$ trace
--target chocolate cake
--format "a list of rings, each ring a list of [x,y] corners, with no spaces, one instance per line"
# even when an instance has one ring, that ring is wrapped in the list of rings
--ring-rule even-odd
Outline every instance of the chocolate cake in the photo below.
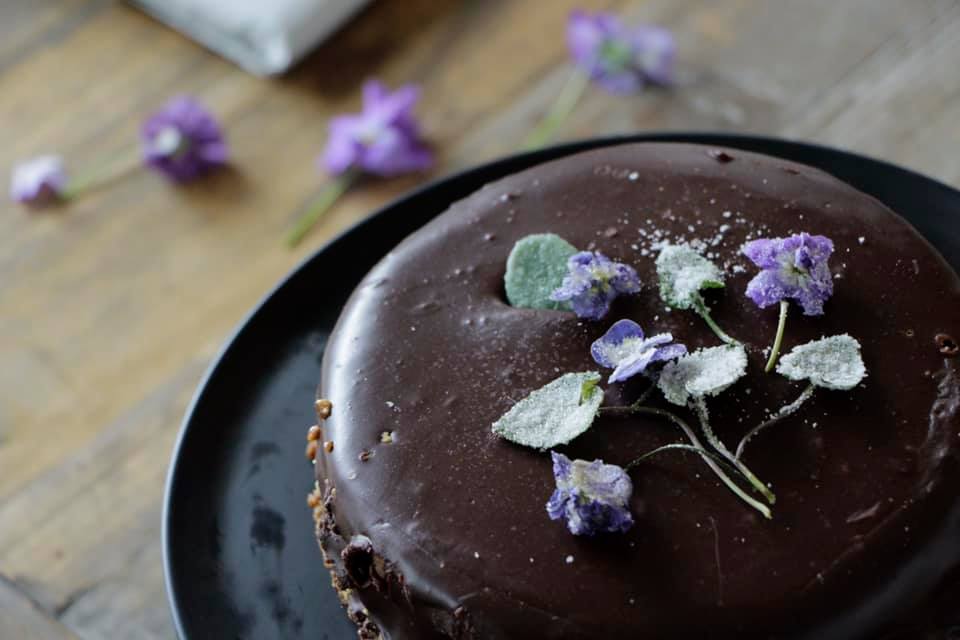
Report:
[[[368,274],[346,305],[327,347],[317,405],[320,422],[308,435],[318,483],[308,502],[313,507],[324,565],[362,638],[960,638],[960,393],[955,357],[960,329],[960,278],[910,225],[877,201],[816,169],[752,153],[679,144],[633,144],[593,151],[547,163],[488,185],[406,239]],[[668,332],[691,351],[720,344],[715,334],[693,312],[667,308],[658,293],[655,260],[664,243],[687,244],[722,268],[726,288],[705,292],[713,319],[747,348],[747,375],[710,403],[713,429],[728,446],[797,396],[803,385],[763,369],[777,326],[777,309],[759,307],[744,294],[757,269],[740,251],[746,241],[801,233],[829,236],[835,249],[830,261],[834,291],[818,317],[791,311],[782,350],[825,336],[848,334],[859,342],[868,376],[852,390],[817,393],[795,413],[752,440],[742,459],[777,495],[770,520],[736,498],[692,451],[666,451],[631,469],[633,526],[622,532],[576,537],[544,508],[556,485],[549,454],[502,439],[490,427],[530,392],[569,372],[598,370],[590,346],[618,319],[633,319],[649,333]],[[504,267],[514,245],[527,235],[555,233],[579,249],[597,251],[635,269],[643,286],[638,294],[618,297],[603,320],[586,320],[567,310],[517,308],[506,302]],[[601,412],[588,432],[555,449],[572,458],[623,465],[645,452],[684,438],[674,425],[655,416]],[[650,384],[641,377],[606,385],[604,405],[630,405]],[[695,425],[694,414],[654,394],[650,405],[669,408]]]

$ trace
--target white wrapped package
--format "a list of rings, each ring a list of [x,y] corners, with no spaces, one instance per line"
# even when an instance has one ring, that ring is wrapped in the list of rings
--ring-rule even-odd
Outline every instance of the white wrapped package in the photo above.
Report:
[[[139,6],[159,19],[258,76],[283,72],[311,50],[370,0],[132,0]]]

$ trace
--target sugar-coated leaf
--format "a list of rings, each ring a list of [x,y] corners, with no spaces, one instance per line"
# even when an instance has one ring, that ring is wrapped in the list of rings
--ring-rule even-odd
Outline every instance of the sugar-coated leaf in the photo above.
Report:
[[[679,245],[667,245],[662,248],[656,261],[661,297],[669,306],[680,309],[689,309],[693,307],[701,289],[724,287],[723,274],[719,268],[686,244]]]
[[[505,279],[505,289],[508,302],[514,307],[539,309],[570,310],[570,303],[552,300],[550,295],[559,288],[568,272],[567,260],[577,252],[575,247],[562,238],[551,233],[529,235],[519,240],[512,249],[507,261]]]
[[[808,380],[816,386],[836,390],[849,390],[859,384],[866,375],[866,369],[860,354],[861,346],[857,340],[847,334],[841,334],[809,342],[793,348],[790,353],[782,357],[777,367],[777,372],[792,380]]]
[[[725,345],[697,350],[688,354],[673,362],[668,362],[662,371],[657,384],[667,400],[681,406],[687,405],[689,399],[716,395],[729,387],[745,374],[747,362],[746,353],[742,345]]]
[[[601,377],[596,371],[565,374],[533,392],[518,402],[492,426],[494,433],[515,443],[543,450],[569,442],[584,432],[591,426],[603,399],[603,390],[597,385]]]

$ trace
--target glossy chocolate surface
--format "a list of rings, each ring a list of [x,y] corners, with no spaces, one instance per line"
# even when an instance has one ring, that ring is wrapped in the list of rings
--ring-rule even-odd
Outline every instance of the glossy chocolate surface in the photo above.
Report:
[[[387,637],[671,637],[872,637],[910,622],[911,612],[954,597],[940,585],[960,563],[960,393],[955,360],[940,353],[936,335],[960,336],[960,280],[908,224],[877,202],[815,169],[745,152],[675,144],[638,144],[589,152],[544,165],[489,185],[409,237],[369,273],[346,307],[327,348],[320,394],[334,403],[323,434],[335,447],[318,456],[317,479],[337,488],[331,507],[339,537],[366,536],[374,552],[403,583],[400,590],[357,588],[355,593]],[[718,342],[692,312],[666,311],[658,296],[653,262],[656,240],[699,241],[727,268],[727,288],[707,295],[720,326],[749,345],[749,376],[710,404],[714,427],[730,446],[771,411],[796,398],[803,386],[763,372],[763,353],[775,331],[777,311],[757,309],[742,293],[755,270],[737,252],[744,240],[803,231],[828,235],[834,242],[835,293],[822,317],[805,317],[792,308],[784,348],[826,335],[848,332],[860,341],[870,377],[853,392],[818,391],[798,414],[752,441],[744,459],[778,494],[772,522],[751,511],[715,480],[698,456],[666,453],[633,471],[635,527],[626,534],[578,539],[547,517],[543,506],[553,487],[549,456],[497,439],[489,426],[522,396],[567,371],[595,370],[588,347],[617,318],[633,318],[649,333],[668,331],[692,349]],[[572,313],[511,308],[502,298],[505,259],[517,239],[540,232],[557,232],[579,248],[595,248],[636,268],[645,286],[640,295],[617,303],[602,322],[581,321]],[[646,417],[601,416],[590,431],[563,449],[569,456],[621,464],[682,436],[670,424]],[[644,390],[641,381],[609,387],[607,404],[624,404]]]

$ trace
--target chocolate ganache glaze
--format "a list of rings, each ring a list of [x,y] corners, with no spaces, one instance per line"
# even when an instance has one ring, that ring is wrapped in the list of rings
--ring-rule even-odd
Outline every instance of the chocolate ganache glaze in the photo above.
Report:
[[[960,418],[955,336],[960,337],[960,279],[910,225],[878,202],[816,169],[751,153],[678,144],[633,144],[584,153],[530,169],[484,187],[406,239],[368,274],[346,306],[327,347],[319,396],[333,403],[317,454],[315,512],[325,563],[362,637],[453,638],[946,638],[960,631]],[[597,370],[589,346],[618,318],[633,318],[649,333],[669,332],[692,350],[719,342],[692,311],[667,311],[658,294],[654,263],[658,241],[691,242],[726,270],[727,288],[707,292],[714,319],[748,347],[748,376],[710,403],[714,429],[728,445],[801,392],[803,385],[763,371],[764,352],[776,330],[777,308],[760,309],[743,295],[755,269],[738,251],[746,240],[801,232],[828,235],[837,247],[831,261],[836,288],[821,317],[807,317],[792,309],[783,349],[824,336],[847,333],[859,340],[869,376],[855,390],[818,392],[799,412],[751,441],[744,461],[777,492],[772,520],[766,520],[725,489],[696,454],[669,451],[632,470],[634,526],[627,533],[578,538],[547,517],[544,506],[554,487],[550,455],[500,440],[490,426],[523,396],[566,372]],[[542,232],[557,233],[580,249],[595,249],[635,267],[644,285],[639,295],[618,299],[603,321],[585,321],[570,312],[513,308],[504,301],[503,280],[507,257],[517,239]],[[601,414],[588,432],[560,450],[572,457],[623,465],[645,451],[684,438],[672,424],[650,416]],[[628,404],[647,386],[640,378],[608,386],[606,404]]]

